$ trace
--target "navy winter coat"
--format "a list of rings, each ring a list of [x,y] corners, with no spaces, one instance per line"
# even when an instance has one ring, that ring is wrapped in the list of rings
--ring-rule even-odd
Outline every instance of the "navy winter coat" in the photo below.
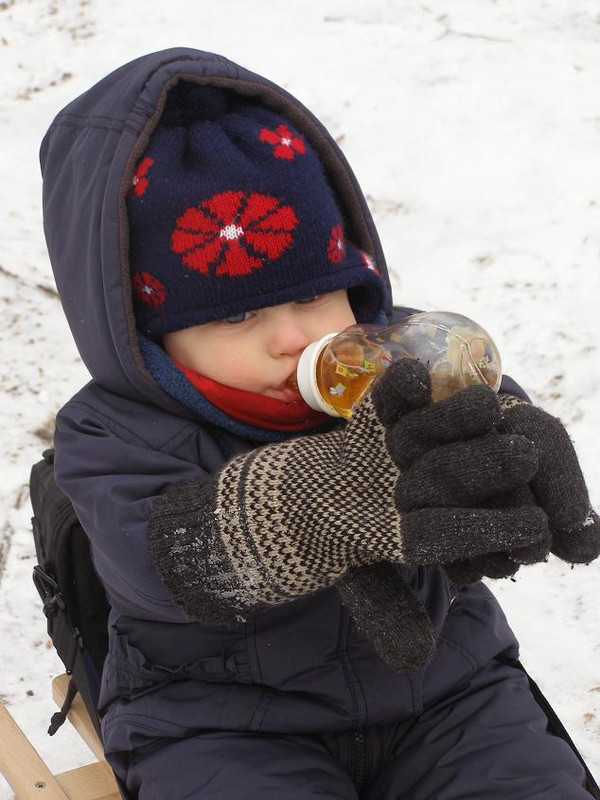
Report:
[[[60,113],[42,144],[45,230],[59,293],[79,351],[93,378],[59,413],[55,435],[57,481],[70,498],[91,541],[96,568],[106,588],[111,605],[110,648],[102,679],[103,736],[107,755],[125,781],[137,757],[167,743],[188,741],[201,731],[256,732],[288,735],[341,731],[406,722],[447,695],[466,685],[499,654],[515,656],[517,644],[496,601],[482,583],[458,593],[439,568],[402,569],[403,575],[427,607],[439,637],[438,653],[426,670],[398,674],[388,667],[359,633],[333,588],[259,613],[231,628],[209,627],[190,620],[167,592],[151,559],[147,539],[147,522],[154,500],[170,485],[214,472],[233,456],[261,443],[253,429],[238,431],[205,419],[164,392],[149,371],[136,334],[128,278],[125,194],[137,159],[156,120],[152,117],[165,87],[176,76],[199,76],[234,88],[261,93],[297,119],[335,168],[332,175],[362,248],[374,255],[382,271],[386,265],[364,197],[341,153],[315,118],[283,90],[221,57],[183,48],[146,56],[114,72]]]

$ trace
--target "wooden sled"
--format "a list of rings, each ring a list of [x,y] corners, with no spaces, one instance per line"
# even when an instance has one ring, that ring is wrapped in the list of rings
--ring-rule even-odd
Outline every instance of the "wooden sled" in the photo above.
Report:
[[[120,800],[120,796],[112,770],[104,758],[103,747],[81,697],[77,694],[66,717],[82,737],[98,760],[87,765],[55,775],[50,770],[33,747],[4,705],[0,702],[0,770],[15,793],[15,800],[95,800]],[[70,677],[64,673],[53,680],[53,696],[59,707],[63,705]]]

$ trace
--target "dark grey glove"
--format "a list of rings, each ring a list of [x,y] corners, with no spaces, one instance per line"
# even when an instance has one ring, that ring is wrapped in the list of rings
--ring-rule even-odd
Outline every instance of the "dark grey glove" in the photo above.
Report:
[[[537,504],[548,515],[551,538],[547,548],[558,557],[570,563],[589,563],[600,555],[600,521],[596,512],[591,508],[588,492],[574,448],[566,430],[560,421],[541,409],[511,395],[501,395],[502,421],[498,427],[499,431],[509,432],[524,436],[534,443],[538,460],[538,468],[527,489],[520,492],[521,502],[525,504]],[[456,583],[468,583],[485,576],[495,578],[514,573],[519,565],[504,554],[479,557],[447,565],[447,571]],[[534,563],[544,559],[543,549],[534,546],[520,551],[518,555],[520,563]]]
[[[410,529],[405,524],[405,538],[415,536],[421,549],[433,537],[440,563],[493,557],[498,566],[539,560],[547,554],[550,540],[546,515],[533,501],[528,485],[538,470],[536,447],[525,437],[501,431],[502,416],[498,397],[486,386],[471,387],[435,404],[429,402],[420,406],[407,401],[398,388],[404,380],[405,361],[390,367],[384,379],[375,384],[373,402],[386,428],[386,442],[391,458],[403,473],[396,486],[395,501],[405,520],[410,521]],[[418,364],[422,382],[429,387],[429,378],[424,367]],[[537,532],[528,539],[516,531],[528,530]],[[462,543],[462,552],[458,555],[460,547],[456,540],[457,534]]]
[[[560,421],[540,408],[524,402],[505,402],[500,430],[526,437],[535,444],[538,460],[538,469],[529,484],[535,500],[548,516],[552,539],[550,551],[560,558],[571,563],[589,563],[600,555],[600,521],[597,514],[591,507],[588,492],[575,450],[566,430]]]
[[[384,661],[394,670],[413,670],[423,667],[431,658],[435,650],[435,638],[427,611],[399,573],[394,565],[386,562],[378,562],[371,565],[350,569],[336,584],[342,601],[353,618],[360,632],[367,638]]]

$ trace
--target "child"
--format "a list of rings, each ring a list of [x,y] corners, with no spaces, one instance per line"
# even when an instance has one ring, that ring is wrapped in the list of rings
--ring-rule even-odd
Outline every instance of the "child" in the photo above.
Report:
[[[340,151],[319,122],[286,91],[220,57],[188,49],[173,49],[140,58],[108,76],[58,115],[42,145],[45,229],[58,289],[77,344],[93,379],[59,413],[56,435],[56,478],[72,500],[92,544],[95,564],[111,602],[110,649],[102,678],[101,707],[105,753],[131,798],[381,798],[586,798],[580,764],[563,740],[552,737],[516,663],[517,643],[481,575],[504,576],[552,551],[569,561],[590,562],[600,552],[600,533],[572,447],[560,423],[527,403],[517,386],[505,379],[501,403],[487,387],[473,387],[433,406],[430,402],[427,371],[416,362],[400,361],[390,367],[349,423],[331,420],[305,406],[288,384],[302,349],[311,341],[355,322],[385,322],[407,313],[392,307],[384,258],[364,198]]]

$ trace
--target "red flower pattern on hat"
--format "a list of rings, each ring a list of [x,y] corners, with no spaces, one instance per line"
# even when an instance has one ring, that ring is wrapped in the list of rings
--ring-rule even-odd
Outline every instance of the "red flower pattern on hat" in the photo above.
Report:
[[[166,290],[163,284],[155,277],[147,272],[138,272],[133,277],[132,285],[136,297],[142,302],[158,310],[162,307],[166,299]]]
[[[344,260],[346,251],[343,228],[341,224],[337,224],[331,231],[327,252],[328,259],[331,263],[338,264]]]
[[[287,160],[293,160],[296,155],[303,155],[305,152],[305,146],[302,138],[288,129],[286,125],[281,124],[274,131],[266,128],[261,129],[259,136],[259,140],[271,144],[274,148],[273,152],[276,158]]]
[[[139,196],[143,195],[148,187],[149,180],[146,176],[147,172],[154,163],[153,159],[149,157],[144,157],[138,166],[133,177],[131,186],[128,194]]]
[[[230,191],[214,195],[197,206],[188,208],[176,221],[176,226],[171,238],[171,251],[182,255],[182,261],[187,267],[205,274],[226,275],[233,277],[244,276],[263,266],[265,261],[277,259],[293,242],[292,234],[299,221],[292,207],[271,196],[255,193],[247,194],[241,191]]]

